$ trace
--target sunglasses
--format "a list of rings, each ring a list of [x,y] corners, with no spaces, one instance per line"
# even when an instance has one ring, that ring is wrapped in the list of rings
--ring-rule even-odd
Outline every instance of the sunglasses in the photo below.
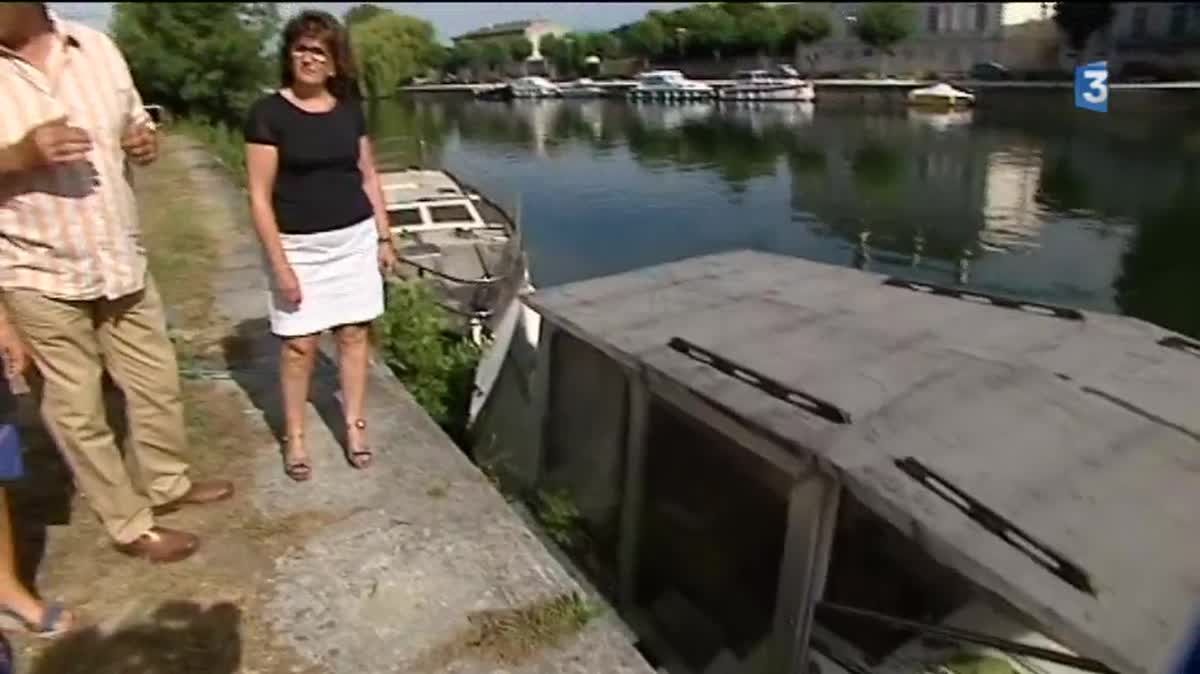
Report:
[[[303,59],[304,56],[310,56],[315,62],[324,63],[328,61],[329,57],[328,53],[322,48],[313,46],[297,45],[291,51],[293,57],[297,59]]]

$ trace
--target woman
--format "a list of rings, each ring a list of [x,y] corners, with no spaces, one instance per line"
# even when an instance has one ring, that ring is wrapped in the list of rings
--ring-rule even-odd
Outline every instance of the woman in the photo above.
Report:
[[[382,271],[390,271],[396,261],[387,214],[358,95],[347,33],[333,16],[323,11],[305,11],[286,24],[281,49],[282,89],[255,102],[244,127],[249,189],[253,220],[263,247],[270,278],[269,313],[272,332],[281,338],[281,384],[286,423],[284,457],[286,474],[297,482],[309,479],[313,470],[304,443],[305,408],[320,333],[332,329],[337,341],[340,380],[347,431],[347,457],[356,468],[367,468],[372,458],[363,417],[369,350],[369,323],[384,312]]]
[[[20,446],[13,421],[16,402],[8,383],[26,372],[29,362],[23,339],[14,327],[9,323],[5,309],[0,304],[0,356],[3,360],[4,371],[0,387],[0,630],[20,629],[38,637],[52,638],[72,629],[75,618],[62,604],[51,602],[42,603],[28,591],[18,578],[9,508],[4,483],[21,479],[25,475]]]

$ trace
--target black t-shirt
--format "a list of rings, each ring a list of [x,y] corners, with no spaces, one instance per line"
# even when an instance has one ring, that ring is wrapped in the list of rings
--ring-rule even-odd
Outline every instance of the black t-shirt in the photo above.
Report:
[[[278,153],[278,166],[273,193],[273,205],[280,232],[291,234],[317,233],[348,227],[370,217],[373,209],[363,187],[363,177],[358,167],[360,138],[366,134],[365,118],[360,104],[353,100],[341,100],[327,113],[311,113],[300,109],[277,92],[259,99],[249,111],[244,130],[245,142],[276,146]]]

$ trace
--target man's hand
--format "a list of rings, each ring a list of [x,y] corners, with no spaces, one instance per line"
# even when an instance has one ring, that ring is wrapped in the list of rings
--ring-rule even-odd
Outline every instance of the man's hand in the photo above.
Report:
[[[126,130],[121,140],[121,146],[133,162],[139,165],[148,165],[157,159],[158,143],[157,132],[144,124],[131,124]]]
[[[0,325],[0,356],[3,360],[4,370],[4,375],[10,382],[16,377],[25,373],[29,364],[28,356],[22,336],[13,328],[8,325]]]
[[[41,124],[28,131],[18,145],[22,166],[27,169],[34,169],[59,165],[85,160],[92,147],[92,142],[86,131],[80,128],[69,125],[65,116]]]

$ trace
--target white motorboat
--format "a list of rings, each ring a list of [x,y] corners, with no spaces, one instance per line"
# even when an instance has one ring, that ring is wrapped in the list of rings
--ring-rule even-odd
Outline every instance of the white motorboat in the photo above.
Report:
[[[628,94],[631,99],[638,100],[692,100],[712,98],[715,94],[713,88],[706,84],[688,79],[680,70],[659,70],[645,72],[638,75],[636,83]]]
[[[785,64],[780,64],[773,70],[749,70],[736,72],[734,84],[717,90],[718,99],[724,101],[774,101],[811,102],[815,100],[815,90],[813,84],[801,78],[795,69]]]
[[[563,95],[560,87],[546,78],[538,76],[528,76],[515,79],[508,84],[513,98],[554,98]]]
[[[913,90],[907,94],[907,103],[913,106],[934,109],[955,109],[973,106],[975,102],[975,95],[956,88],[946,83],[942,82],[932,86]]]
[[[561,95],[565,98],[595,98],[605,96],[605,90],[595,84],[593,80],[589,78],[581,78],[560,87]]]

